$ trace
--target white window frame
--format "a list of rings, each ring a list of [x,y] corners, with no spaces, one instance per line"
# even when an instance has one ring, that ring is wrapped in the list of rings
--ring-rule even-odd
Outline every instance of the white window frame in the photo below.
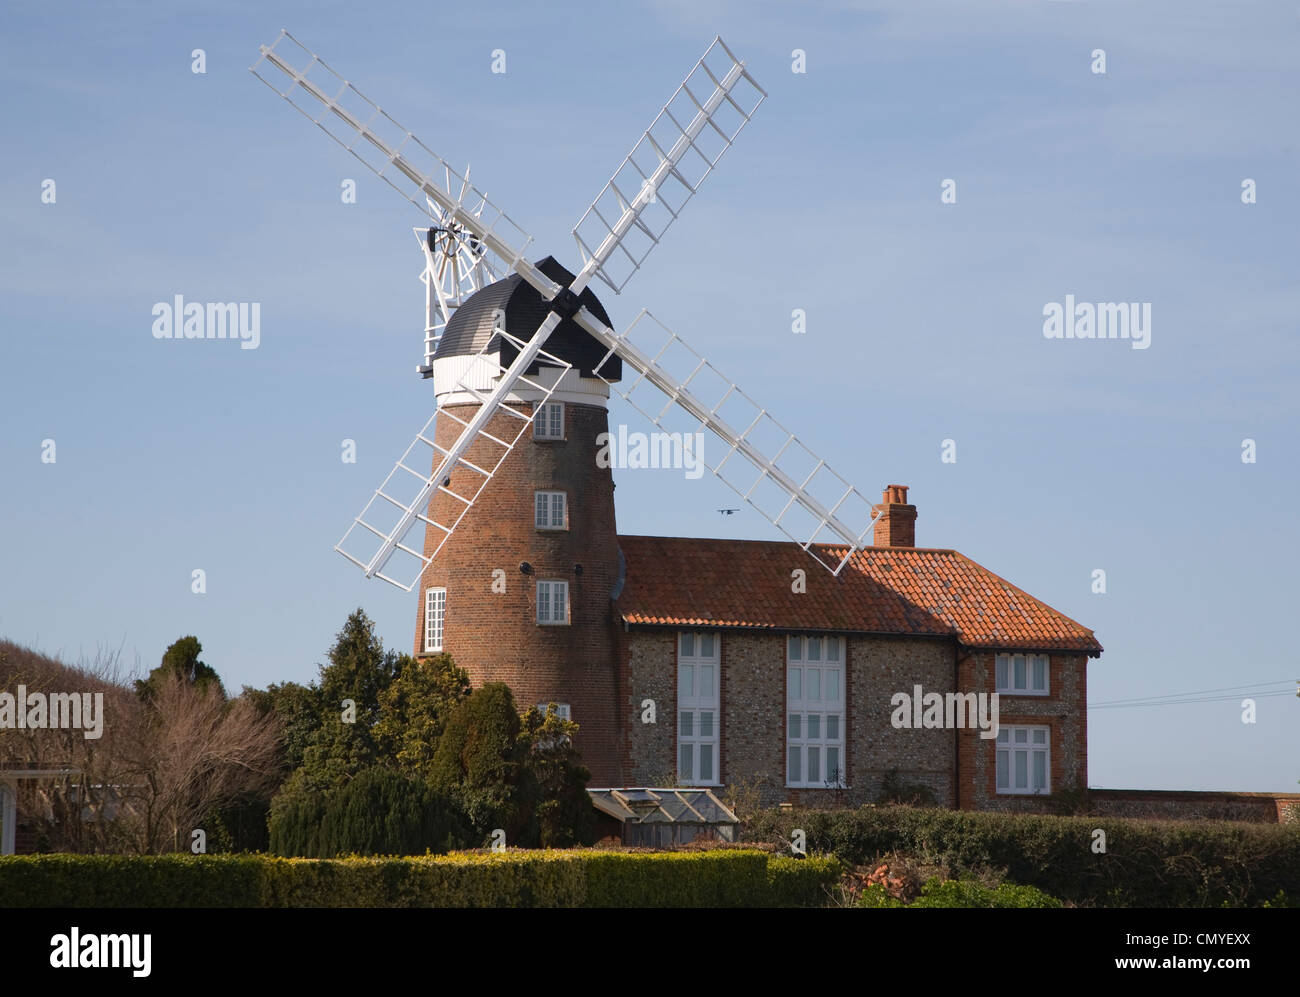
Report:
[[[538,440],[564,440],[565,415],[563,402],[553,401],[542,404],[535,413],[534,420],[534,437]]]
[[[0,855],[13,855],[15,850],[16,806],[16,787],[7,782],[0,782]]]
[[[715,631],[682,631],[677,634],[677,771],[679,785],[720,786],[720,699],[721,669],[720,664],[721,634]],[[707,756],[710,760],[711,775],[707,778],[701,775],[701,761]],[[711,678],[706,684],[703,680],[707,674]]]
[[[995,691],[1000,694],[1019,696],[1050,696],[1050,656],[1046,654],[1008,652],[995,655]],[[1041,676],[1041,688],[1036,682]],[[1023,677],[1023,685],[1016,684]]]
[[[534,524],[536,529],[560,531],[568,529],[568,516],[567,493],[561,490],[540,490],[535,492],[534,511]]]
[[[536,587],[536,623],[542,626],[561,626],[570,624],[570,615],[569,584],[567,580],[549,579],[538,579]],[[555,611],[554,602],[556,593],[563,593],[563,618]]]
[[[1051,795],[1051,727],[1038,725],[1000,725],[995,745],[995,788],[998,795]],[[1018,758],[1024,757],[1024,785],[1018,785],[1019,767]],[[1036,786],[1039,774],[1039,758],[1041,758],[1041,785]]]
[[[847,643],[843,637],[793,635],[786,637],[786,786],[792,788],[847,789],[846,726]],[[832,683],[836,691],[832,697],[826,694]]]
[[[426,590],[424,651],[429,654],[443,651],[445,636],[446,588],[432,587]]]

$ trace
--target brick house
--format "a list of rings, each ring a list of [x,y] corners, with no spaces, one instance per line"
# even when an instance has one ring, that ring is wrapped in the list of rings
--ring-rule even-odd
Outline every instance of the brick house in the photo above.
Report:
[[[916,510],[902,485],[885,489],[872,547],[859,551],[837,577],[791,543],[625,536],[616,531],[612,469],[598,457],[609,438],[608,387],[622,372],[599,364],[604,351],[575,323],[565,318],[545,346],[573,369],[535,365],[529,373],[553,389],[548,398],[521,386],[486,427],[498,440],[512,440],[521,414],[536,417],[420,578],[414,654],[450,653],[475,682],[505,681],[521,706],[554,702],[580,726],[576,742],[597,786],[759,784],[764,802],[855,803],[874,799],[888,773],[928,788],[938,802],[961,808],[1031,809],[1062,789],[1086,786],[1086,667],[1103,650],[1092,632],[955,551],[914,547]],[[545,315],[547,305],[516,274],[477,293],[455,311],[434,355],[433,374],[439,407],[435,442],[447,449],[475,412],[479,401],[474,356],[481,351],[507,366],[515,350],[499,330],[527,340]],[[995,739],[972,727],[934,726],[920,706],[934,696],[974,706],[976,695],[999,693],[1000,728]],[[432,521],[454,522],[458,510],[451,495],[438,492],[429,505]],[[479,467],[493,467],[502,452],[480,439],[466,456]],[[895,723],[896,695],[917,696],[916,725]],[[567,287],[573,276],[549,258],[537,266]],[[605,312],[589,289],[580,298],[603,320]],[[433,553],[443,536],[429,528],[425,553]],[[467,472],[453,473],[444,486],[453,492]]]
[[[1032,809],[1057,790],[1087,786],[1086,668],[1103,650],[1091,632],[955,551],[912,547],[915,507],[906,503],[906,488],[889,487],[872,548],[863,549],[836,578],[787,543],[620,536],[628,577],[613,610],[621,623],[620,680],[629,716],[647,697],[665,705],[657,723],[627,725],[623,769],[632,783],[651,782],[664,771],[700,785],[761,784],[762,800],[819,806],[874,801],[891,770],[907,784],[926,786],[939,804],[971,809]],[[915,698],[917,685],[927,695],[998,693],[998,735],[984,739],[968,716],[966,727],[895,726],[897,694]],[[796,592],[791,573],[806,567]]]

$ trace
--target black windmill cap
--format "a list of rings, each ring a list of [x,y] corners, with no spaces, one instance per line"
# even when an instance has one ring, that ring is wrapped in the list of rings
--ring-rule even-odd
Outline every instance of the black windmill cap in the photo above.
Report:
[[[505,315],[505,331],[519,340],[529,341],[551,310],[551,306],[518,272],[476,292],[454,311],[439,342],[434,359],[476,355],[486,347],[492,352],[501,351],[501,365],[508,366],[518,354],[518,348],[499,334],[495,321],[498,310]],[[545,351],[569,363],[585,377],[595,377],[594,369],[607,354],[607,348],[583,329],[571,318],[563,318],[548,340]],[[576,276],[549,256],[534,264],[546,276],[567,289]],[[578,297],[579,303],[607,326],[612,326],[608,314],[589,286]],[[621,360],[616,354],[601,366],[600,376],[609,381],[621,380]],[[539,360],[526,372],[534,375],[543,364]]]

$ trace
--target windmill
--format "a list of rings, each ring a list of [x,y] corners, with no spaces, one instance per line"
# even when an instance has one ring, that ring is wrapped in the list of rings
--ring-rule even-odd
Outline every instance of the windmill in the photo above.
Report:
[[[670,411],[682,410],[722,447],[709,470],[836,576],[870,533],[875,520],[871,503],[739,388],[645,309],[621,334],[596,314],[585,292],[594,277],[619,294],[767,96],[720,38],[716,37],[573,229],[582,265],[567,286],[557,269],[528,261],[531,237],[456,170],[284,30],[272,45],[263,47],[251,71],[429,217],[433,224],[415,231],[425,245],[428,314],[422,374],[431,375],[438,338],[457,306],[507,272],[518,275],[548,306],[531,335],[515,335],[503,326],[474,357],[462,358],[454,372],[456,393],[476,403],[463,419],[444,407],[440,412],[462,426],[455,439],[439,444],[431,417],[335,548],[366,573],[411,592],[573,365],[545,347],[560,323],[573,322],[606,350],[593,372],[660,427]],[[534,403],[529,411],[507,404],[525,387]],[[515,433],[490,432],[503,415],[514,420]],[[619,375],[625,367],[633,375],[625,385]],[[637,345],[650,337],[658,349]],[[416,534],[428,530],[422,550]]]

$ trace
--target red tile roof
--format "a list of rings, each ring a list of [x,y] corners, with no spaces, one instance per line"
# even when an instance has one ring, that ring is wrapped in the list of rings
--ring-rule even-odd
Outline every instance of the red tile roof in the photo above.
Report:
[[[1097,656],[1103,650],[1092,632],[954,550],[876,547],[859,550],[836,577],[789,542],[625,536],[618,541],[627,561],[625,583],[616,604],[627,624],[727,627],[952,636],[967,646],[1033,650],[1073,650]],[[806,570],[806,593],[793,593],[791,572],[798,567]]]

